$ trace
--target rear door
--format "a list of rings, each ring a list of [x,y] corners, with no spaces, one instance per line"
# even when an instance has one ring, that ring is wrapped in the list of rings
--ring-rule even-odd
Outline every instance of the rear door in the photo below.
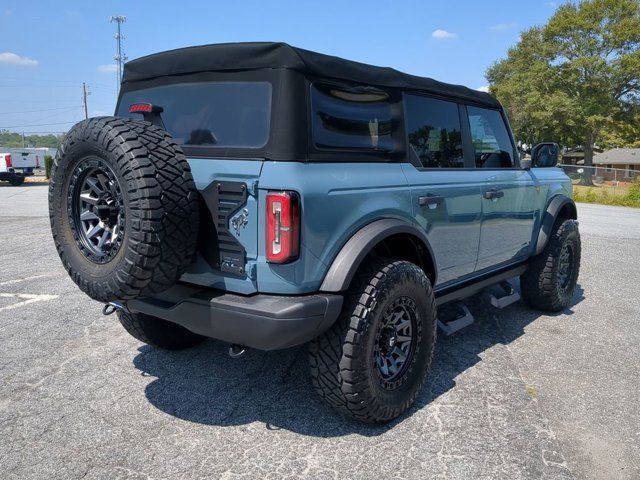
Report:
[[[484,179],[482,194],[482,223],[477,267],[478,271],[512,263],[524,258],[528,255],[532,236],[539,190],[530,172],[519,168],[515,148],[504,117],[500,111],[472,106],[467,106],[467,114],[474,153],[475,166]]]
[[[405,95],[404,102],[408,162],[402,165],[411,189],[413,215],[417,223],[426,233],[434,254],[438,271],[438,286],[454,281],[473,272],[476,264],[480,234],[482,178],[475,178],[474,172],[466,170],[472,158],[465,159],[462,137],[462,124],[458,105],[453,102],[420,95]]]
[[[272,84],[267,81],[218,80],[195,82],[181,82],[173,79],[159,84],[123,92],[116,112],[118,116],[138,118],[139,114],[130,112],[130,105],[140,103],[150,103],[162,108],[160,119],[165,128],[182,148],[187,156],[196,186],[200,194],[201,205],[197,259],[183,276],[182,280],[191,283],[246,294],[257,292],[256,265],[258,254],[258,184],[264,160],[256,153],[269,142],[271,127]]]

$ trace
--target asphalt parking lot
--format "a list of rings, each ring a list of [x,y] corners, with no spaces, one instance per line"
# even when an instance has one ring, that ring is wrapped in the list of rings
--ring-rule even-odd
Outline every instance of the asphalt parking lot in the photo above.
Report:
[[[498,311],[478,297],[469,302],[477,323],[450,338],[440,337],[429,384],[410,413],[391,425],[373,428],[341,419],[317,400],[308,380],[305,348],[269,353],[250,351],[242,359],[230,359],[223,344],[210,341],[192,350],[174,353],[154,350],[129,337],[114,316],[103,317],[100,305],[83,295],[66,276],[51,242],[46,208],[46,186],[0,187],[0,477],[4,479],[51,478],[424,478],[470,479],[567,478],[640,479],[640,210],[579,204],[584,259],[574,306],[559,315],[544,315],[519,303]]]

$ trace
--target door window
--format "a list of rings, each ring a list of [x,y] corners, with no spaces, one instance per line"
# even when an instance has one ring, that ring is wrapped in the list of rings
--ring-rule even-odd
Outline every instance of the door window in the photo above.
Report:
[[[457,104],[452,102],[414,95],[405,95],[405,104],[406,128],[408,136],[409,152],[411,163],[424,168],[464,168],[464,161],[459,113]]]
[[[499,111],[469,106],[467,107],[471,134],[475,156],[475,163],[477,168],[497,169],[498,168],[510,168],[514,167],[513,146],[503,118]]]

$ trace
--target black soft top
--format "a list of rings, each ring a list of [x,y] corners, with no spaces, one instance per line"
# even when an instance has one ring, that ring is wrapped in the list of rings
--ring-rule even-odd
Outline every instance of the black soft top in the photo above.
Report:
[[[139,58],[125,64],[122,80],[124,84],[168,76],[192,74],[203,72],[244,71],[267,69],[286,69],[296,71],[308,76],[337,79],[377,86],[428,92],[434,94],[457,98],[494,108],[500,108],[499,102],[489,94],[458,85],[444,83],[428,78],[411,75],[386,67],[379,67],[322,54],[291,46],[285,43],[263,42],[248,42],[205,45],[171,50]]]

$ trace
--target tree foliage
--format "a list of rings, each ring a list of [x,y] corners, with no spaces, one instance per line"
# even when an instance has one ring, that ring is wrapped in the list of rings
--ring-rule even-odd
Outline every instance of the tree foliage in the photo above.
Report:
[[[585,164],[591,165],[595,142],[606,144],[620,143],[624,146],[633,144],[640,140],[640,0],[584,0],[576,3],[566,3],[560,6],[545,26],[532,28],[522,33],[519,43],[510,49],[506,58],[496,63],[486,71],[491,91],[503,104],[508,112],[517,138],[530,144],[545,140],[553,140],[571,146],[582,145],[585,150]]]
[[[60,144],[62,140],[62,135],[53,135],[55,134],[43,135],[29,134],[24,136],[24,143],[22,134],[1,130],[0,133],[0,146],[11,148],[18,148],[23,146],[23,142],[27,147],[44,147],[57,148]]]

